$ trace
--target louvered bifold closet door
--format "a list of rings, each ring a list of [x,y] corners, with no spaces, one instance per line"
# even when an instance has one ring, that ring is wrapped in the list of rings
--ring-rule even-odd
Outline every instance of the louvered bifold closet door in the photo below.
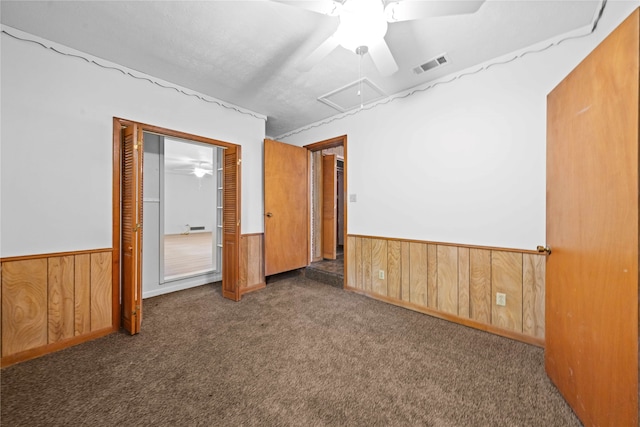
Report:
[[[240,158],[241,150],[239,146],[225,148],[224,153],[223,184],[223,261],[222,273],[223,277],[222,290],[223,297],[237,301],[240,299],[239,276],[240,219]]]
[[[139,332],[141,320],[141,279],[142,267],[141,263],[142,235],[142,132],[135,123],[124,129],[122,145],[122,219],[121,223],[122,231],[122,324],[125,330],[133,335]]]

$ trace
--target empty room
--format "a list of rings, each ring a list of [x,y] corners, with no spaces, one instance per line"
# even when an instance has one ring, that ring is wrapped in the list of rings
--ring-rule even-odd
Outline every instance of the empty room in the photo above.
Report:
[[[639,426],[640,0],[469,0],[1,1],[0,6],[0,424],[5,425],[228,425]]]

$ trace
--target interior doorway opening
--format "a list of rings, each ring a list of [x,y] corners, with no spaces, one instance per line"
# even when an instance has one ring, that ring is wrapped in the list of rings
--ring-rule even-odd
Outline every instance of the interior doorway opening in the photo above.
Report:
[[[328,258],[337,258],[338,240],[343,242],[343,264],[349,253],[347,238],[347,206],[344,200],[347,186],[347,137],[345,135],[301,147],[265,138],[264,153],[264,266],[265,276],[273,276],[281,273],[302,269],[308,270],[312,261],[325,258],[322,254],[323,249],[331,249],[334,255]],[[336,154],[332,153],[335,167],[323,168],[323,151],[329,149],[341,150],[342,156],[341,190],[338,194],[337,168],[338,162]],[[342,267],[334,274],[333,283],[341,287],[345,286],[346,268]],[[332,190],[326,192],[322,190],[322,170],[330,170]],[[322,223],[326,217],[323,212],[325,206],[331,213],[332,227],[326,227]],[[341,231],[338,233],[338,196],[342,200],[340,220]],[[323,228],[333,243],[329,244],[323,243]],[[322,200],[322,194],[327,194],[327,203]]]
[[[143,132],[144,143],[143,220],[144,227],[143,242],[143,299],[222,280],[222,167],[223,147],[147,132]]]
[[[222,297],[236,301],[241,299],[239,282],[241,187],[241,147],[235,144],[114,117],[113,122],[113,180],[112,203],[112,228],[113,248],[112,253],[113,303],[114,325],[117,321],[116,316],[120,315],[120,326],[132,335],[140,332],[143,315],[143,298],[142,294],[144,209],[143,196],[144,168],[144,133],[155,134],[219,147],[220,181],[222,185],[217,186],[221,196],[221,214],[218,219],[221,247],[221,261],[218,265],[222,272]]]
[[[338,287],[344,287],[345,281],[345,264],[346,224],[346,135],[306,146],[311,154],[311,185],[310,243],[311,263],[305,270],[305,276]]]

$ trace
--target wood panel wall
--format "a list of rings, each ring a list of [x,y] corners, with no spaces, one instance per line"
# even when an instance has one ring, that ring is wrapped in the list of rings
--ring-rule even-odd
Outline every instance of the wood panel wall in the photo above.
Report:
[[[0,265],[1,272],[1,326],[0,352],[3,366],[27,359],[95,337],[113,330],[112,249],[104,250],[10,258],[3,259]]]
[[[533,252],[491,248],[483,248],[436,243],[374,237],[349,235],[347,258],[347,288],[391,303],[508,337],[543,346],[545,329],[544,301],[545,297],[545,256]],[[496,305],[497,292],[506,293],[506,306]]]
[[[240,270],[239,277],[240,293],[242,294],[264,288],[266,283],[264,268],[264,245],[262,232],[255,234],[245,234],[241,236],[240,243]]]

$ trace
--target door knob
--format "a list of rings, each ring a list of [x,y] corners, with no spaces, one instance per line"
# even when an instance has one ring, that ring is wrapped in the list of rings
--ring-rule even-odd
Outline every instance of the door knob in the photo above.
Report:
[[[538,247],[537,245],[537,250],[539,253],[543,253],[547,255],[550,255],[552,252],[551,248],[546,246],[543,246],[539,245]]]
[[[265,215],[270,218],[271,217],[274,215],[270,212],[267,212]]]

